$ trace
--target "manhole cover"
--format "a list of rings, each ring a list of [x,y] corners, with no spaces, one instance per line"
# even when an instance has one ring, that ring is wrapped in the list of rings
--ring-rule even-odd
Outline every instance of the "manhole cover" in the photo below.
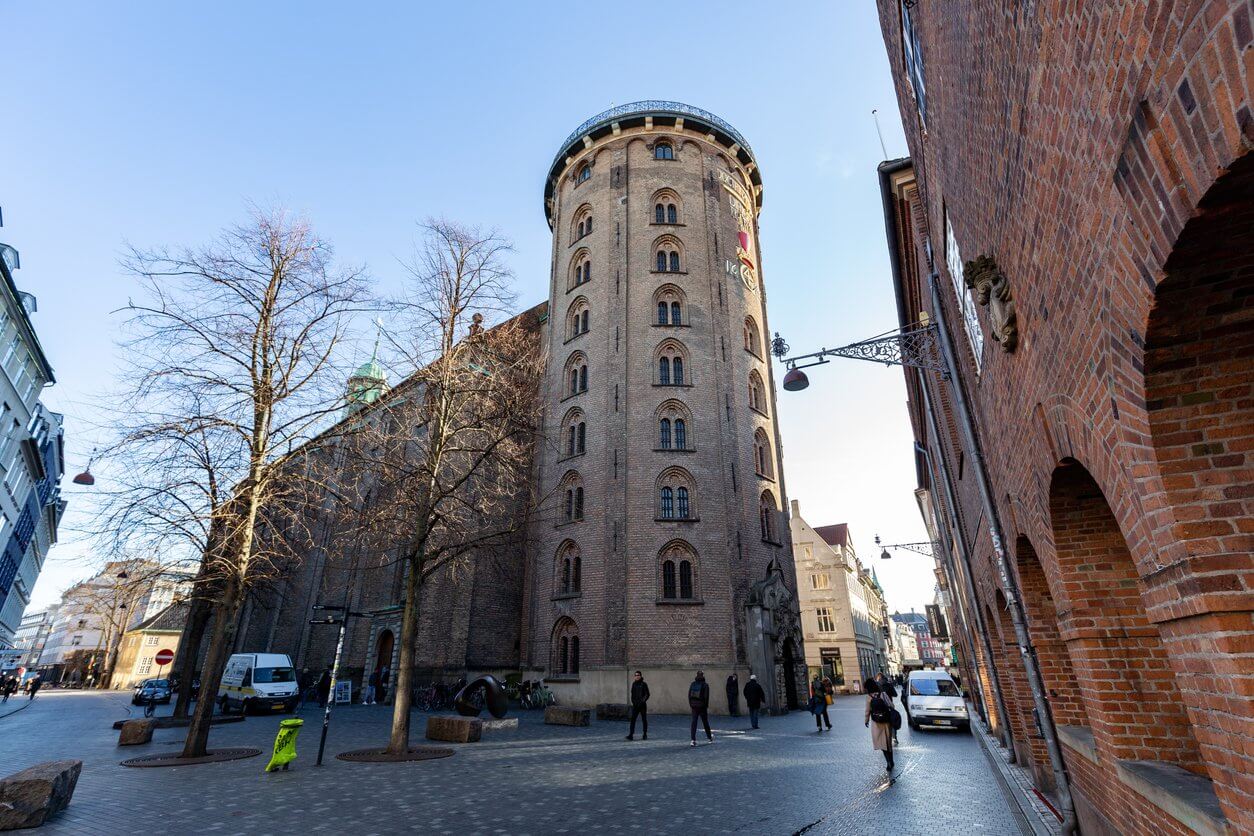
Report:
[[[353,762],[384,763],[419,761],[453,756],[455,749],[440,747],[419,746],[410,748],[406,754],[394,754],[378,749],[367,749],[348,751],[336,755],[336,759]]]
[[[254,748],[231,748],[214,750],[201,757],[187,758],[172,754],[153,755],[126,760],[121,762],[122,766],[139,768],[160,767],[171,767],[211,763],[235,760],[253,757],[261,754],[261,750]]]

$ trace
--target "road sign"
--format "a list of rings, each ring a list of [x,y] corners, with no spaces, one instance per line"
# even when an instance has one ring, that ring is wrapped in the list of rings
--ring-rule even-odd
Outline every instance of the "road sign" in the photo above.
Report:
[[[159,651],[158,651],[153,660],[160,666],[164,666],[171,663],[174,659],[175,653],[169,649],[164,649]]]

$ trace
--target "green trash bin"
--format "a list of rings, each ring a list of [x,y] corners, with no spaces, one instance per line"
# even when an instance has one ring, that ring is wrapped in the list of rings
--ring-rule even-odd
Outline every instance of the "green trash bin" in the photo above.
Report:
[[[279,730],[275,740],[273,754],[271,759],[265,769],[267,773],[281,768],[286,771],[289,765],[296,757],[296,741],[304,720],[293,718],[280,721]]]

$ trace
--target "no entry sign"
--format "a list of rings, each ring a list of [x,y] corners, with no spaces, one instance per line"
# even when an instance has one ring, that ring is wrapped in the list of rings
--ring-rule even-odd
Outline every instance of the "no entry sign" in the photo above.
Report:
[[[159,651],[158,651],[153,660],[160,666],[163,666],[171,663],[174,659],[175,653],[169,649],[164,649]]]

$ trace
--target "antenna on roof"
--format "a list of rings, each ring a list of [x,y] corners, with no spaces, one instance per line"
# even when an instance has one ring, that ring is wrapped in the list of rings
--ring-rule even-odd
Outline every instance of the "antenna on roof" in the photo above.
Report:
[[[873,118],[881,147],[884,159],[888,159],[888,155],[878,120],[877,109],[872,109],[871,113]]]

